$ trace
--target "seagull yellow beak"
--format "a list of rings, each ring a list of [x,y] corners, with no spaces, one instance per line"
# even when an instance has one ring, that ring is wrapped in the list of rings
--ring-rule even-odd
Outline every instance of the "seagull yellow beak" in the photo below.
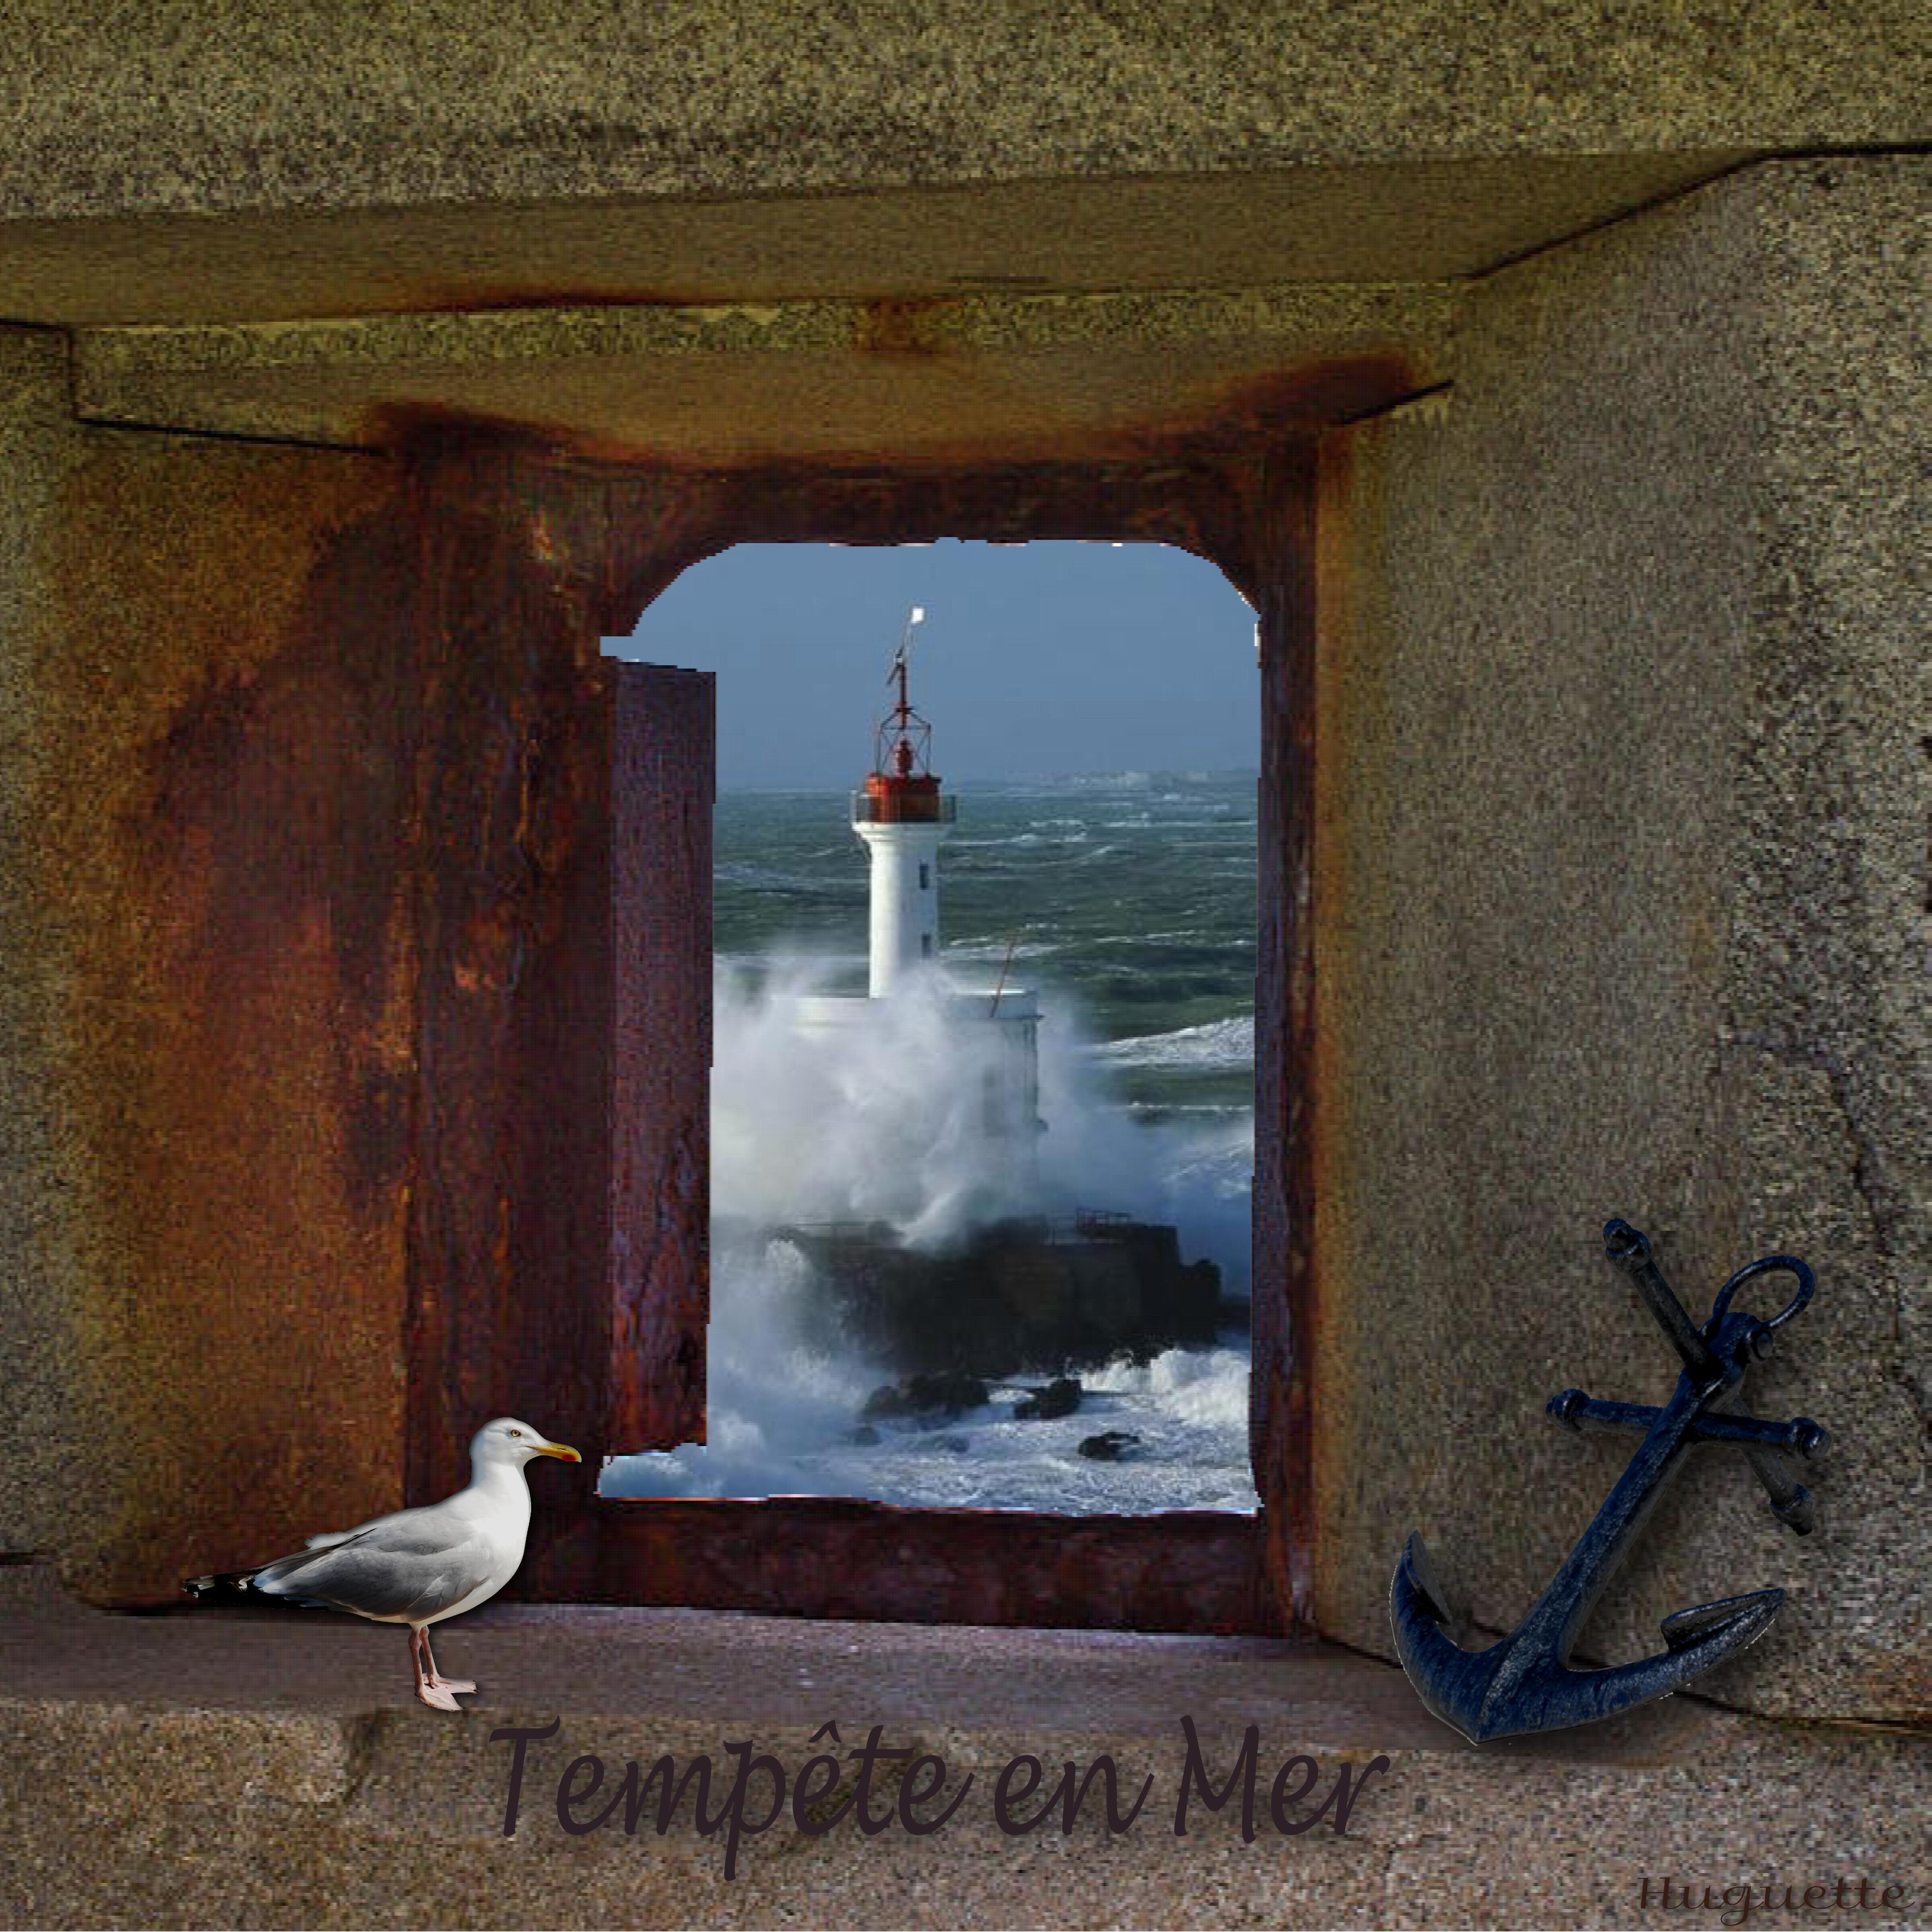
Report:
[[[544,1455],[550,1456],[574,1462],[580,1462],[582,1460],[578,1451],[566,1445],[552,1443],[546,1443],[538,1448],[536,1453]]]

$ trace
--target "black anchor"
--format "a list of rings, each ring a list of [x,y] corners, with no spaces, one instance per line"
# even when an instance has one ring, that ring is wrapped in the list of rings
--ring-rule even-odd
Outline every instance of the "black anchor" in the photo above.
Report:
[[[1781,1606],[1785,1592],[1773,1588],[1684,1609],[1663,1620],[1664,1652],[1609,1670],[1572,1670],[1567,1661],[1575,1640],[1688,1448],[1700,1442],[1741,1447],[1768,1494],[1773,1513],[1801,1535],[1814,1527],[1810,1493],[1792,1478],[1784,1457],[1819,1458],[1829,1445],[1826,1430],[1807,1418],[1779,1425],[1731,1409],[1748,1363],[1769,1354],[1774,1332],[1808,1305],[1816,1286],[1811,1269],[1796,1258],[1775,1254],[1750,1263],[1724,1284],[1702,1330],[1693,1324],[1657,1266],[1646,1236],[1619,1219],[1604,1229],[1606,1258],[1628,1274],[1685,1365],[1673,1395],[1661,1408],[1596,1400],[1573,1388],[1551,1400],[1547,1412],[1569,1427],[1643,1430],[1645,1439],[1592,1524],[1522,1624],[1510,1635],[1480,1652],[1462,1649],[1442,1628],[1452,1619],[1420,1535],[1412,1533],[1393,1581],[1390,1612],[1396,1648],[1409,1678],[1430,1709],[1474,1742],[1593,1721],[1679,1689],[1762,1634]],[[1789,1304],[1768,1322],[1730,1310],[1736,1291],[1759,1275],[1775,1270],[1792,1274],[1798,1285]]]

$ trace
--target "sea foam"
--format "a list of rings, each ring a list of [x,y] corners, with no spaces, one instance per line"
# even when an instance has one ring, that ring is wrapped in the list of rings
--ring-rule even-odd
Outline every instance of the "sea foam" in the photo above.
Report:
[[[820,1288],[797,1250],[768,1232],[790,1222],[883,1220],[912,1244],[944,1244],[984,1220],[1030,1207],[1055,1216],[1099,1207],[1179,1226],[1184,1255],[1216,1260],[1228,1293],[1246,1292],[1252,1118],[1244,1112],[1148,1126],[1114,1106],[1071,1002],[1052,991],[1041,1030],[1040,1194],[1031,1203],[1002,1196],[1000,1168],[970,1129],[980,1090],[970,1043],[946,1025],[943,1001],[916,997],[878,1003],[865,1025],[815,1035],[795,1025],[796,1000],[826,984],[827,972],[796,962],[753,987],[752,975],[722,969],[717,978],[712,1100],[714,1246],[708,1384],[709,1446],[614,1459],[600,1486],[610,1496],[856,1495],[898,1502],[1083,1511],[1255,1506],[1246,1460],[1246,1349],[1173,1352],[1139,1369],[1124,1362],[1088,1377],[1093,1393],[1078,1415],[1050,1424],[1012,1419],[1016,1389],[944,1430],[881,1427],[876,1443],[854,1441],[858,1408],[890,1372],[848,1347],[828,1345]],[[1080,1439],[1106,1428],[1141,1437],[1130,1460],[1100,1464],[1077,1455]]]

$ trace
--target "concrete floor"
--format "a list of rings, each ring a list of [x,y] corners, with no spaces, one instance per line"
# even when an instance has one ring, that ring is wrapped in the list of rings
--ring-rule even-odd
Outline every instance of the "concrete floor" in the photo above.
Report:
[[[1365,1924],[1424,1925],[1718,1924],[1726,1887],[1822,1888],[1810,1912],[1753,1907],[1750,1924],[1912,1926],[1932,1918],[1932,1750],[1923,1737],[1748,1719],[1682,1698],[1592,1729],[1474,1749],[1427,1716],[1393,1668],[1344,1652],[1262,1640],[826,1623],[688,1612],[494,1605],[449,1628],[438,1645],[441,1667],[480,1684],[460,1718],[429,1712],[412,1699],[404,1636],[325,1613],[264,1610],[115,1617],[74,1604],[44,1569],[0,1569],[0,1920],[9,1924]],[[861,1751],[875,1725],[884,1749],[911,1746],[944,1762],[944,1795],[904,1810],[918,1824],[974,1779],[943,1830],[914,1836],[895,1811],[900,1784],[937,1777],[882,1758],[871,1778],[875,1834],[847,1819],[814,1837],[788,1808],[766,1832],[743,1835],[726,1879],[733,1742],[772,1756],[793,1786],[812,1757]],[[608,1778],[589,1803],[590,1768],[578,1772],[573,1820],[586,1823],[616,1789],[626,1763],[669,1754],[717,1766],[709,1835],[686,1808],[660,1837],[650,1807],[638,1832],[565,1830],[557,1792],[568,1766],[594,1754]],[[1124,1812],[1150,1774],[1153,1787],[1131,1827],[1110,1834],[1097,1786],[1070,1835],[1056,1806],[1037,1830],[1010,1836],[994,1821],[1001,1770],[1022,1753],[1044,1761],[1044,1780],[1016,1814],[1036,1814],[1070,1758],[1084,1768],[1104,1752],[1118,1765]],[[1184,1835],[1174,1830],[1189,1754],[1185,1716],[1217,1788],[1238,1768],[1247,1726],[1258,1729],[1256,1832],[1244,1838],[1238,1795],[1217,1815],[1192,1796]],[[1297,1824],[1346,1777],[1353,1805],[1342,1836],[1328,1816],[1285,1836],[1269,1816],[1275,1774],[1299,1753],[1286,1789],[1310,1788]],[[503,1836],[514,1745],[492,1730],[558,1727],[529,1747],[515,1836]],[[748,1779],[741,1814],[753,1826],[772,1808],[769,1773]]]

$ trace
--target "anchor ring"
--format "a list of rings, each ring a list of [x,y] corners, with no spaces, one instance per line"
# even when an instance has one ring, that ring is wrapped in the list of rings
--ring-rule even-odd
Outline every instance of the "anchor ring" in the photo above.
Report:
[[[1780,1312],[1762,1324],[1767,1335],[1783,1326],[1808,1304],[1816,1289],[1814,1270],[1800,1258],[1785,1255],[1773,1255],[1757,1259],[1736,1271],[1720,1288],[1703,1331],[1707,1340],[1714,1340],[1727,1312],[1735,1292],[1746,1282],[1762,1274],[1778,1271],[1789,1273],[1796,1277],[1798,1286],[1791,1300]]]

